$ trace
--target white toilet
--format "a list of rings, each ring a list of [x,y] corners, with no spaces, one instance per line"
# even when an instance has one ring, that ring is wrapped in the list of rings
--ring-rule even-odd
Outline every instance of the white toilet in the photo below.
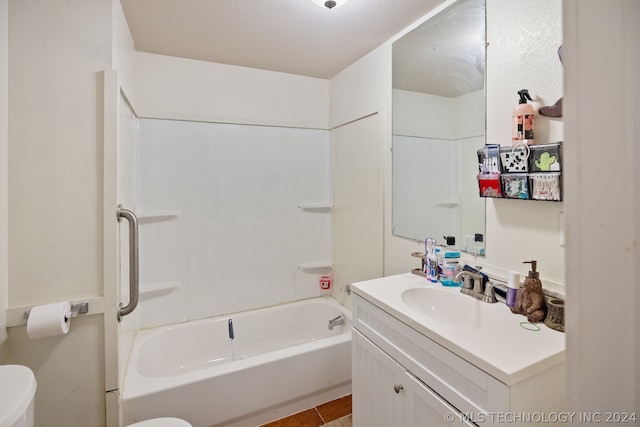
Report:
[[[34,427],[34,399],[37,386],[35,376],[32,371],[28,367],[17,365],[0,365],[0,427]]]
[[[126,427],[192,427],[191,424],[181,419],[175,418],[167,417],[165,418],[159,418],[151,419],[131,424]]]

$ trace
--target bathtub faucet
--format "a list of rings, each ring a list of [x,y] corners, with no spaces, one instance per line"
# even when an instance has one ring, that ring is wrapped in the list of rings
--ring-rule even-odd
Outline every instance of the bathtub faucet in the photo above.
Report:
[[[328,329],[332,331],[334,327],[340,325],[344,325],[346,321],[344,314],[342,314],[332,319],[328,322]]]

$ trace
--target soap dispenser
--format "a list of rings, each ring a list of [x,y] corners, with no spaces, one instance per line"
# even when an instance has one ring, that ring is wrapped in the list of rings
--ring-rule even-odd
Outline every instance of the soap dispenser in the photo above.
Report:
[[[536,269],[537,265],[537,260],[522,262],[526,264],[531,264],[531,269],[524,281],[517,298],[515,305],[510,309],[513,313],[525,315],[528,321],[533,323],[543,321],[546,316],[547,310],[545,298],[542,287],[542,284],[539,278],[539,273]]]

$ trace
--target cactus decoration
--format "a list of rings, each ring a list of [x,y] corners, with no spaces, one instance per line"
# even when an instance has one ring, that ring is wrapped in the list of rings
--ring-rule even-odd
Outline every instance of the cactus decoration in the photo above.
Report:
[[[535,164],[537,168],[541,171],[550,171],[551,169],[551,165],[556,162],[556,156],[551,155],[547,152],[543,152],[541,155],[539,160],[535,160]]]

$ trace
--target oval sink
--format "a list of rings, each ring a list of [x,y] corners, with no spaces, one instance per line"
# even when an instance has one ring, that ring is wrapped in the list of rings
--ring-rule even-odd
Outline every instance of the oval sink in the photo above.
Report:
[[[403,302],[412,310],[433,320],[450,326],[479,329],[484,328],[491,328],[499,326],[502,317],[494,304],[484,303],[470,296],[436,288],[412,288],[403,292],[401,296]]]

